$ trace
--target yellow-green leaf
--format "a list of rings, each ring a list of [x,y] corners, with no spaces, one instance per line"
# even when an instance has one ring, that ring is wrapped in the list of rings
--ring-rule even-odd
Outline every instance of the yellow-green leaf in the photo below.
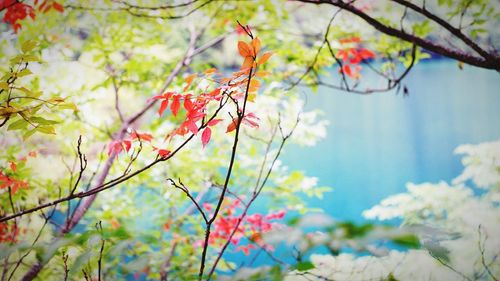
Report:
[[[21,49],[24,53],[28,52],[34,49],[38,44],[37,42],[32,40],[28,40],[23,43]]]
[[[10,124],[7,130],[17,130],[26,127],[27,123],[28,124],[24,119],[20,119]]]
[[[35,128],[35,130],[45,134],[52,134],[56,135],[55,130],[53,126],[42,126]]]
[[[21,77],[26,76],[32,74],[31,70],[30,70],[26,68],[27,69],[24,69],[20,71],[17,73],[17,77]]]

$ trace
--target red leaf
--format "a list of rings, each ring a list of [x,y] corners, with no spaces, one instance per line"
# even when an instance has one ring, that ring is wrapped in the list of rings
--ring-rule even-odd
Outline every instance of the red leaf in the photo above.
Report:
[[[120,141],[119,141],[114,140],[110,142],[108,146],[108,156],[114,155],[118,155],[123,149],[123,148]]]
[[[345,74],[350,77],[354,76],[353,75],[351,68],[349,65],[343,65],[341,70],[340,71],[340,72]]]
[[[161,104],[158,112],[160,117],[161,117],[163,113],[166,109],[168,105],[168,99],[164,99]]]
[[[144,141],[151,142],[153,138],[154,137],[150,134],[144,133],[144,134],[133,132],[131,135],[132,139],[141,139],[139,140]]]
[[[125,145],[125,150],[128,152],[130,150],[131,146],[131,141],[127,140],[124,140],[123,143],[124,147]]]
[[[374,53],[371,51],[367,49],[363,49],[359,50],[359,56],[364,59],[373,58],[375,58],[375,53]]]
[[[243,122],[249,125],[254,128],[258,128],[259,127],[258,123],[257,123],[246,118],[245,119],[244,117]]]
[[[210,96],[214,97],[219,95],[221,90],[222,89],[218,88],[209,93]]]
[[[206,124],[209,126],[214,126],[220,122],[221,121],[223,120],[221,119],[214,119],[210,121]]]
[[[349,55],[349,49],[345,50],[339,50],[337,54],[337,57],[343,61],[346,61],[348,59]]]
[[[190,98],[191,96],[191,94],[188,94],[184,96],[184,107],[187,111],[191,111],[193,107],[193,104]]]
[[[191,131],[193,134],[197,134],[198,130],[198,128],[195,122],[191,121],[186,121],[186,125],[190,132]]]
[[[170,108],[174,116],[176,116],[180,107],[180,97],[181,96],[177,95],[175,97],[174,95],[173,101]]]
[[[245,117],[247,118],[251,118],[259,120],[261,119],[259,118],[253,113],[247,113]]]
[[[241,35],[246,34],[246,31],[239,25],[237,25],[235,30],[238,35]]]
[[[64,7],[60,4],[56,2],[53,3],[53,8],[58,11],[62,13],[63,11],[64,13]]]
[[[211,137],[211,129],[208,127],[203,131],[202,136],[201,138],[203,147],[205,147],[208,143]]]
[[[171,152],[170,150],[163,149],[159,149],[158,152],[159,155],[163,158],[167,157]]]

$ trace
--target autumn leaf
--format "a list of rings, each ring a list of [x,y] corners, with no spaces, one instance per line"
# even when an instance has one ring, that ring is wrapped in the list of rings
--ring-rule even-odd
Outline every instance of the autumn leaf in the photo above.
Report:
[[[261,65],[268,61],[269,59],[273,54],[272,52],[266,52],[259,58],[258,63],[260,65]]]
[[[252,50],[250,46],[245,42],[241,41],[238,41],[238,49],[241,56],[245,58],[250,57],[252,57]]]
[[[211,75],[217,71],[217,69],[215,68],[211,68],[207,70],[206,69],[204,73],[208,76]]]
[[[56,2],[54,2],[52,6],[55,10],[62,13],[63,11],[64,13],[64,7],[60,4]]]
[[[192,132],[190,133],[197,134],[198,130],[198,128],[195,122],[190,120],[186,122],[186,125],[189,130],[190,131]]]
[[[187,111],[191,111],[193,108],[193,104],[190,98],[191,96],[191,94],[188,94],[184,96],[184,107]]]
[[[339,40],[339,41],[341,44],[354,43],[359,43],[361,41],[360,37],[354,36],[352,37],[344,38]]]
[[[163,149],[159,149],[158,152],[158,156],[159,154],[162,158],[166,158],[171,152],[170,150]]]
[[[219,95],[221,90],[220,88],[216,88],[216,89],[209,93],[209,96],[213,96],[211,97],[217,96]]]
[[[11,170],[15,173],[17,169],[17,167],[16,163],[15,163],[12,161],[10,161],[9,164]]]
[[[178,110],[179,112],[180,104],[180,97],[181,96],[177,95],[175,97],[174,95],[173,101],[170,108],[174,116],[177,116]]]
[[[168,105],[168,99],[164,99],[166,100],[163,100],[158,111],[160,118],[163,114],[163,113],[166,109]]]
[[[350,77],[354,76],[353,75],[350,65],[343,65],[340,71],[340,72],[345,74]]]
[[[258,37],[254,38],[251,42],[251,43],[253,51],[253,55],[256,56],[259,52],[261,48],[261,42],[259,38]]]
[[[251,57],[245,57],[244,61],[240,69],[248,69],[252,67],[254,63],[254,59]]]
[[[237,123],[238,118],[234,118],[230,124],[228,126],[226,132],[227,133],[234,131],[236,129]]]
[[[130,150],[131,146],[131,141],[127,140],[124,140],[123,143],[124,147],[125,145],[125,150],[128,152]]]
[[[249,92],[253,92],[257,91],[260,86],[260,81],[256,80],[257,79],[252,79],[249,84],[248,90]]]
[[[261,71],[257,71],[255,74],[256,77],[258,77],[262,78],[267,76],[271,73],[267,71],[265,71],[259,70]]]
[[[214,126],[220,122],[221,121],[223,120],[221,119],[212,119],[214,120],[210,120],[207,124],[209,126]]]
[[[151,142],[153,140],[153,136],[151,134],[145,133],[140,133],[134,132],[131,134],[131,138],[134,139],[139,139],[141,141]]]
[[[208,126],[207,128],[205,128],[202,134],[202,136],[201,138],[203,147],[205,147],[208,143],[211,137],[211,130]]]
[[[194,74],[192,74],[186,77],[185,82],[187,83],[185,87],[184,86],[184,91],[186,91],[191,85],[195,77],[196,79],[197,75],[196,73]]]
[[[371,51],[367,49],[360,49],[358,53],[359,55],[362,59],[375,58],[375,53],[374,53]]]

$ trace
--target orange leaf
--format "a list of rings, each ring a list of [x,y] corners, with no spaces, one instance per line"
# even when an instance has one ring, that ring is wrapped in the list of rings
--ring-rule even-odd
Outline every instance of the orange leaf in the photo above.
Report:
[[[215,68],[211,68],[209,69],[204,72],[206,75],[210,75],[216,72],[218,70]]]
[[[259,38],[258,37],[254,38],[251,42],[251,44],[254,52],[254,56],[256,56],[260,50],[261,48],[261,42]]]
[[[271,52],[267,52],[265,53],[259,58],[258,63],[259,65],[263,64],[269,60],[269,58],[274,54]]]
[[[227,133],[231,132],[235,130],[238,122],[238,118],[234,118],[236,119],[233,119],[231,123],[228,126],[226,132]]]
[[[246,43],[242,41],[238,41],[238,50],[241,56],[246,58],[247,57],[251,57],[252,55],[252,51],[249,45]]]
[[[355,36],[354,37],[344,38],[339,40],[339,41],[341,44],[352,43],[358,43],[362,40],[359,37]]]
[[[10,169],[15,173],[17,169],[17,165],[13,162],[11,160],[10,165]]]
[[[261,77],[265,77],[269,75],[271,73],[267,71],[257,71],[255,74],[255,76],[263,78]]]
[[[252,67],[254,62],[253,58],[251,57],[245,57],[245,59],[241,67],[241,69],[247,69]]]
[[[114,218],[112,218],[110,222],[111,225],[113,229],[117,229],[121,226],[120,225],[119,221]]]
[[[194,78],[198,77],[197,76],[196,72],[195,74],[190,74],[192,75],[187,76],[185,80],[187,84],[184,88],[184,92],[185,91],[190,87],[192,82],[193,82]]]
[[[249,84],[249,92],[253,92],[257,91],[260,86],[260,81],[256,80],[257,79],[252,79]]]

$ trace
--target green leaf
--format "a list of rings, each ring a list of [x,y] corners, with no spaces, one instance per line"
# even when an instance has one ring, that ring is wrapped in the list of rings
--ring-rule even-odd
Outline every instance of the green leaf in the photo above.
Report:
[[[30,95],[28,96],[32,95],[32,91],[25,87],[18,87],[20,88],[15,88],[18,90],[26,94],[26,95]]]
[[[57,124],[61,122],[59,121],[51,120],[36,116],[34,116],[30,118],[30,122],[31,121],[38,124],[44,125],[48,125]]]
[[[0,82],[0,89],[8,90],[9,88],[9,84],[6,82]]]
[[[35,130],[45,134],[52,134],[56,135],[55,130],[53,126],[42,126],[35,128]]]
[[[23,43],[21,49],[23,53],[26,53],[33,50],[38,44],[36,41],[32,40],[28,40]]]
[[[17,130],[26,127],[27,123],[28,124],[24,119],[20,119],[10,124],[7,130]]]
[[[24,62],[41,62],[41,60],[38,56],[34,55],[25,55],[21,57]]]
[[[29,130],[31,131],[27,131],[23,136],[23,140],[26,140],[33,135],[36,131],[34,130]]]
[[[409,234],[405,235],[402,235],[395,237],[391,239],[394,243],[411,248],[418,248],[420,247],[420,243],[419,239],[415,235]]]
[[[27,69],[23,69],[17,73],[17,77],[22,77],[32,74],[31,70],[30,70],[26,68]]]
[[[67,102],[68,103],[58,104],[59,108],[64,109],[69,109],[74,111],[78,111],[78,110],[77,106],[73,103]]]
[[[314,264],[313,264],[309,261],[305,261],[307,262],[301,262],[296,265],[296,269],[299,271],[305,271],[316,268],[315,267]]]

